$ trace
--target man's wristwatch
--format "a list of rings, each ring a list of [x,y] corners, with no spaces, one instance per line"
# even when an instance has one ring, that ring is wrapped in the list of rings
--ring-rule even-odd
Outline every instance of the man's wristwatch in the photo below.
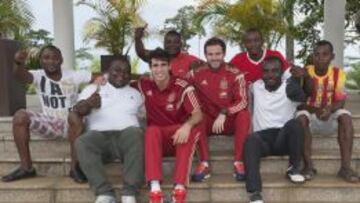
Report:
[[[222,114],[227,115],[228,112],[227,109],[221,109],[220,112]]]

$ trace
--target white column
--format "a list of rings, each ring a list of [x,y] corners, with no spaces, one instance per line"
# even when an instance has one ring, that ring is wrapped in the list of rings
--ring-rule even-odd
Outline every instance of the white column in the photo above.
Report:
[[[74,37],[73,4],[73,0],[53,0],[53,9],[54,31],[54,44],[61,49],[64,60],[62,67],[65,69],[73,69],[75,66],[75,58],[74,41]]]
[[[324,39],[328,40],[332,43],[334,47],[335,57],[333,64],[340,67],[343,67],[344,49],[344,44],[345,22],[345,8],[346,0],[325,0],[324,15],[325,20],[324,29]]]

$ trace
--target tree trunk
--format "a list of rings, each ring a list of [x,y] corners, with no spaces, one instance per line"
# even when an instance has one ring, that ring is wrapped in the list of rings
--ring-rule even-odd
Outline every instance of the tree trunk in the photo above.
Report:
[[[289,61],[293,62],[294,60],[294,41],[293,37],[288,34],[286,37],[286,59]]]
[[[294,39],[292,35],[292,33],[287,33],[286,36],[286,59],[291,62],[295,61],[294,60]],[[294,17],[293,12],[294,8],[294,4],[293,4],[290,6],[292,7],[287,9],[291,9],[292,12],[289,12],[287,16],[286,15],[286,19],[288,23],[288,27],[293,28],[294,26]]]

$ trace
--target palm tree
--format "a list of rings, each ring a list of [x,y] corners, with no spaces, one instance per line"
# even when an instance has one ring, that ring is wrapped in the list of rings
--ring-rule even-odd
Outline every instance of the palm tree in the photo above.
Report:
[[[144,23],[138,13],[139,8],[140,8],[146,0],[79,0],[76,5],[84,5],[94,10],[98,16],[88,20],[84,28],[84,41],[88,43],[89,41],[94,40],[95,42],[95,47],[100,48],[105,48],[110,54],[123,54],[125,48],[130,49],[126,47],[132,45],[127,42],[132,41],[133,31],[134,28],[144,24]]]
[[[29,30],[34,20],[34,17],[26,0],[1,0],[0,3],[0,38],[14,38],[22,32]]]
[[[197,7],[198,11],[194,21],[198,26],[202,26],[206,23],[210,23],[214,28],[215,34],[223,37],[231,42],[236,44],[242,47],[241,42],[244,31],[250,28],[258,28],[263,34],[266,43],[269,47],[276,46],[286,31],[285,23],[279,11],[280,7],[278,1],[268,0],[243,0],[232,3],[228,0],[201,0],[199,6]]]

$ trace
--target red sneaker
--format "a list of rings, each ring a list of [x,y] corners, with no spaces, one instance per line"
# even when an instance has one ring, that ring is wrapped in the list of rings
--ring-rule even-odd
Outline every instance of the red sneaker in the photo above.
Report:
[[[201,182],[210,177],[210,168],[204,164],[202,163],[200,163],[197,167],[194,174],[193,174],[191,178],[193,182]]]
[[[149,203],[163,203],[163,199],[164,195],[163,195],[162,191],[157,191],[153,192],[149,192]]]
[[[234,165],[234,176],[236,181],[244,181],[245,179],[245,171],[244,164],[241,162],[235,162]]]
[[[186,203],[186,190],[182,189],[174,189],[172,193],[172,203]]]

